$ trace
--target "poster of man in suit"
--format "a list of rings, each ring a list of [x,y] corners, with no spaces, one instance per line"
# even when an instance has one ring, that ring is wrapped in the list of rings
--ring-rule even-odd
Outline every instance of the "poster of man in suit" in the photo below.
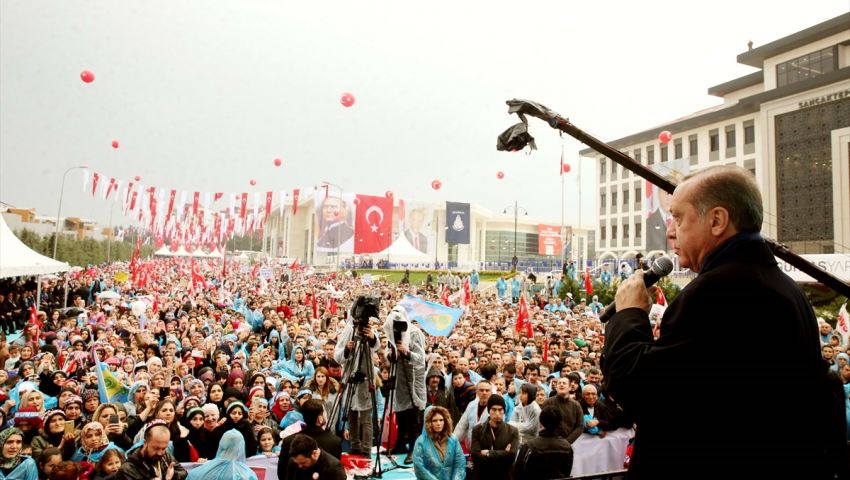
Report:
[[[425,232],[426,216],[427,210],[424,208],[415,208],[410,211],[406,220],[404,234],[408,241],[418,250],[423,253],[428,253],[428,237]]]
[[[316,192],[315,201],[319,207],[316,217],[316,240],[315,249],[320,252],[340,252],[349,253],[353,252],[354,223],[354,215],[353,194],[345,194],[341,196],[337,193],[331,192],[327,193],[322,188]]]
[[[646,252],[661,251],[668,252],[671,247],[666,237],[668,227],[672,219],[669,212],[672,195],[647,182],[646,205]],[[687,174],[689,163],[686,158],[654,165],[653,170],[675,183],[681,182]]]

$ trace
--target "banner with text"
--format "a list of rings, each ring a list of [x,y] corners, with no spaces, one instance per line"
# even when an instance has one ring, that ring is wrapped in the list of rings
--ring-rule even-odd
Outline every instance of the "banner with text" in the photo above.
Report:
[[[538,227],[538,254],[553,256],[561,254],[562,242],[560,230],[559,226],[539,224]]]

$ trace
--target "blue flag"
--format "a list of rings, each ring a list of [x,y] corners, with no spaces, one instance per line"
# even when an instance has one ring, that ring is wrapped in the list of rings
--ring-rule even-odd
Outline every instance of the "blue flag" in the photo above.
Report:
[[[460,308],[452,308],[436,303],[427,301],[411,295],[405,295],[398,305],[402,306],[406,311],[410,320],[416,320],[423,329],[431,335],[438,336],[448,336],[458,321],[464,310]]]
[[[470,203],[446,202],[446,242],[452,244],[470,244],[470,230],[471,226],[470,211]]]
[[[101,363],[95,354],[96,365],[95,370],[98,382],[98,389],[100,396],[101,403],[113,402],[122,403],[127,402],[129,389],[119,381],[112,373],[105,364]]]

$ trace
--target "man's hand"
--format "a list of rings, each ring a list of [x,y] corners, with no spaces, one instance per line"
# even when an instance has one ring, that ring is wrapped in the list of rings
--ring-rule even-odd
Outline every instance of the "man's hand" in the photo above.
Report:
[[[175,463],[171,462],[168,467],[167,472],[166,470],[165,480],[171,480],[174,476],[174,471]]]
[[[409,351],[409,349],[400,342],[396,342],[396,347],[399,353],[403,355],[408,355]]]
[[[648,313],[651,307],[651,299],[643,279],[644,275],[642,270],[638,270],[624,282],[619,285],[615,298],[616,305],[618,312],[629,308],[639,308]]]

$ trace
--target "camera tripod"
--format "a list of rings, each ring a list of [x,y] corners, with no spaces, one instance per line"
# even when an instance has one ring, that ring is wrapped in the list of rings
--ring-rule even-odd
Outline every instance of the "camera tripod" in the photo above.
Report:
[[[368,382],[373,430],[373,446],[375,450],[375,458],[372,472],[367,476],[355,476],[355,478],[381,478],[384,471],[381,462],[381,450],[383,418],[385,418],[393,397],[394,388],[391,388],[383,410],[383,417],[379,420],[377,408],[375,376],[369,337],[361,333],[354,340],[354,348],[351,354],[350,370],[345,374],[340,391],[328,415],[329,419],[335,419],[339,413],[343,412],[341,419],[343,423],[348,422],[352,401],[360,384],[364,382]],[[401,467],[390,454],[384,453],[385,457],[389,459],[392,465],[386,472]],[[334,420],[333,424],[328,423],[328,430],[335,429],[338,423]],[[396,366],[393,362],[391,369],[391,379],[393,379]]]

